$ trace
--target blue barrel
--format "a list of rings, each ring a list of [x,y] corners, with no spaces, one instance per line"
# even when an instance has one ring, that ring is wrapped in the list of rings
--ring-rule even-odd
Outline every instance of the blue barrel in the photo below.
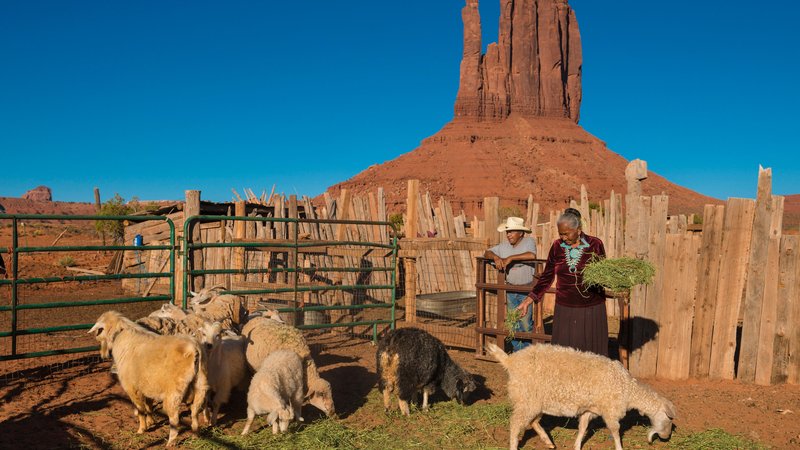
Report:
[[[142,235],[136,234],[138,235],[135,235],[133,243],[134,246],[143,246],[143,239]]]

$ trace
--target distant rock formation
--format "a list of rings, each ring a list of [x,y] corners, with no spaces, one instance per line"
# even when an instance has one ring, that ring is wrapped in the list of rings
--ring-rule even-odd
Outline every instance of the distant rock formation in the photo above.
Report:
[[[612,190],[617,194],[628,192],[625,172],[628,161],[578,125],[581,96],[581,43],[575,14],[565,0],[501,0],[498,43],[489,44],[486,55],[481,55],[481,27],[477,0],[467,0],[462,12],[464,27],[464,47],[454,119],[414,150],[382,164],[373,165],[350,179],[330,187],[327,191],[336,196],[343,188],[360,195],[383,186],[389,212],[404,210],[408,179],[419,179],[421,192],[428,191],[435,202],[441,197],[449,200],[456,211],[464,210],[467,215],[480,214],[484,197],[498,197],[501,205],[524,211],[529,194],[541,205],[543,211],[562,209],[581,196],[581,185],[585,185],[593,202],[608,200]],[[669,194],[669,213],[702,212],[704,204],[720,202],[672,183],[650,170],[648,178],[641,184],[644,195]]]
[[[49,187],[43,186],[39,186],[35,188],[26,192],[21,198],[31,200],[38,201],[52,201],[52,191]]]
[[[500,0],[501,5],[498,35],[498,42],[489,44],[486,54],[482,56],[481,26],[477,0],[466,0],[466,6],[461,10],[464,29],[464,46],[460,72],[460,83],[455,105],[455,118],[473,117],[482,120],[501,120],[513,113],[526,117],[567,117],[578,123],[581,98],[581,80],[582,60],[580,34],[574,12],[565,0]]]

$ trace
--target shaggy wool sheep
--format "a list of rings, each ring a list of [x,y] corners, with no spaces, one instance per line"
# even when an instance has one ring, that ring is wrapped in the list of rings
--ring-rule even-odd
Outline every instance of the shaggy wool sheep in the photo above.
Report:
[[[622,445],[619,433],[620,421],[629,409],[636,409],[649,417],[652,426],[647,436],[651,443],[657,433],[663,440],[670,437],[676,411],[672,403],[649,387],[639,383],[619,362],[602,356],[565,347],[546,344],[533,345],[509,355],[494,344],[488,344],[487,349],[506,369],[509,375],[508,392],[513,408],[510,424],[510,449],[517,449],[519,441],[528,423],[549,448],[555,448],[539,422],[544,414],[568,417],[579,416],[579,426],[575,449],[579,450],[591,419],[600,415],[613,435],[616,450],[622,450]]]
[[[204,341],[211,343],[208,351],[207,366],[209,389],[211,396],[211,407],[213,408],[210,421],[212,425],[216,425],[218,413],[221,406],[229,401],[231,392],[234,387],[243,389],[248,379],[248,370],[245,355],[245,339],[240,336],[223,335],[220,324],[215,322],[211,327],[203,327]]]
[[[474,378],[451,359],[441,341],[425,331],[414,328],[403,328],[388,332],[379,342],[376,355],[379,389],[383,395],[385,409],[390,409],[390,396],[393,392],[397,396],[400,409],[404,415],[410,415],[409,402],[415,401],[419,391],[423,393],[422,409],[427,410],[429,397],[439,386],[449,398],[454,399],[462,405],[467,397],[477,387]]]
[[[190,304],[194,313],[213,322],[220,322],[224,329],[238,331],[247,317],[247,311],[243,304],[239,296],[227,294],[219,294],[219,290],[225,287],[218,285],[202,289],[199,293],[189,291],[191,295]]]
[[[180,405],[185,400],[191,403],[192,430],[196,432],[199,427],[198,415],[204,405],[208,387],[204,349],[194,340],[185,336],[162,336],[145,329],[115,311],[108,311],[100,316],[90,331],[100,343],[102,358],[113,357],[120,384],[135,406],[139,424],[138,433],[142,433],[153,423],[152,412],[152,401],[161,401],[169,419],[169,435],[167,446],[174,446],[178,432]]]
[[[257,370],[268,355],[277,350],[292,350],[300,356],[304,363],[306,392],[305,401],[319,409],[329,416],[335,414],[335,410],[330,383],[320,377],[315,363],[311,357],[311,352],[300,330],[292,326],[264,317],[258,317],[250,320],[243,327],[242,334],[246,339],[246,357],[248,364],[253,370]]]
[[[305,388],[303,384],[304,372],[302,359],[294,352],[290,350],[278,350],[271,353],[265,358],[252,380],[248,393],[247,421],[241,435],[246,435],[249,431],[256,415],[268,414],[267,420],[272,424],[273,434],[286,431],[291,420],[295,418],[302,421],[301,410]]]
[[[136,323],[153,332],[163,335],[186,335],[190,336],[208,348],[210,348],[213,341],[214,332],[212,332],[213,322],[193,313],[184,314],[182,318],[178,319],[156,315],[161,310],[158,310],[148,316],[136,320]],[[217,334],[221,331],[221,325],[217,325],[220,329]]]

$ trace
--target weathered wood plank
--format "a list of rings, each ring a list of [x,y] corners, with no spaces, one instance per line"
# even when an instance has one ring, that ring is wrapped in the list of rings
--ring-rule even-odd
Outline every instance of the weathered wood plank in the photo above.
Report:
[[[722,253],[712,340],[712,349],[709,367],[709,377],[713,379],[734,379],[734,355],[736,348],[736,334],[739,308],[741,303],[748,259],[755,206],[755,201],[748,199],[730,198],[726,207],[722,241]]]
[[[703,221],[704,227],[700,255],[697,265],[697,288],[695,305],[690,357],[690,376],[698,378],[704,378],[708,376],[711,351],[712,336],[716,306],[722,247],[722,241],[725,206],[706,205],[704,209]]]
[[[762,312],[764,300],[767,258],[769,249],[769,236],[772,214],[771,183],[771,169],[759,169],[758,189],[752,233],[750,244],[749,260],[745,290],[742,330],[737,376],[740,381],[753,382],[755,378]]]

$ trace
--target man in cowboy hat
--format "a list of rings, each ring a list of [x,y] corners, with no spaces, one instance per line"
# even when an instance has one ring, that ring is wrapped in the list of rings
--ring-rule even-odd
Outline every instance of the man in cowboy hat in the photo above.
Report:
[[[496,230],[506,233],[507,240],[485,251],[484,257],[493,260],[497,269],[506,273],[506,283],[514,285],[530,285],[533,281],[535,270],[533,265],[518,262],[534,259],[536,255],[536,245],[534,239],[524,235],[532,230],[524,226],[524,219],[517,217],[508,217],[505,223],[500,225]],[[507,311],[513,311],[526,298],[526,293],[506,292]],[[515,331],[531,332],[532,328],[532,312],[533,308],[529,308],[516,325]],[[513,351],[517,351],[529,345],[529,342],[515,339],[511,341]]]

